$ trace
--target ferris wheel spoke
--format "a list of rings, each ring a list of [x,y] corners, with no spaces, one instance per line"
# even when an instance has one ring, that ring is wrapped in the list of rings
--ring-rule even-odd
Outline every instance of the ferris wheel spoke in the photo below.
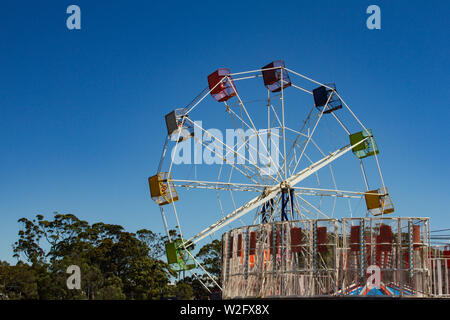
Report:
[[[291,151],[290,149],[289,156],[292,152],[293,154],[290,158],[289,162],[288,167],[291,173],[294,173],[300,163],[302,152],[304,156],[307,153],[303,150],[306,150],[307,145],[308,141],[313,141],[312,137],[309,135],[304,134],[306,135],[300,135],[306,138],[302,143],[300,146],[298,143],[298,138],[301,136],[297,136],[294,142],[293,143],[293,147]],[[297,149],[299,149],[300,156],[297,155]],[[309,130],[309,126],[307,129]]]
[[[213,135],[209,132],[201,127],[197,124],[188,118],[187,118],[193,125],[205,133],[205,135],[213,139],[213,140],[218,142],[227,149],[227,154],[226,152],[225,157],[222,155],[220,155],[215,152],[215,154],[220,156],[225,161],[229,152],[231,152],[235,155],[239,157],[245,164],[248,160],[236,151],[235,152],[234,147],[235,146],[231,147],[226,144],[220,139]],[[203,142],[199,142],[204,146],[205,146]],[[198,140],[199,139],[195,140],[198,141]]]
[[[349,136],[350,134],[350,132],[340,119],[334,112],[330,112],[331,114],[339,124],[345,131]],[[311,95],[313,95],[313,92],[297,86],[295,85],[291,85],[294,87],[298,89],[306,92],[310,94]],[[334,94],[340,98],[338,99],[341,99],[335,90],[333,90]],[[313,106],[310,113],[310,115],[313,109],[314,111],[315,106]],[[305,119],[305,123],[309,118],[309,115],[306,121]],[[319,84],[318,82],[315,83]],[[326,108],[327,106],[323,107]],[[329,87],[328,87],[328,88],[332,89]],[[324,86],[326,87],[325,84]]]
[[[296,160],[297,160],[297,153],[295,149],[294,150],[293,157],[291,158],[288,166],[288,170],[291,176],[294,173],[293,168],[294,165]],[[314,162],[308,155],[305,151],[304,156],[310,164],[313,164]],[[320,186],[320,181],[319,176],[317,171],[316,173],[315,173],[318,185]],[[325,156],[324,154],[323,156]]]
[[[330,175],[333,183],[334,188],[337,189],[338,189],[334,174],[333,167],[332,169],[332,164],[329,164]],[[323,156],[325,156],[325,154],[319,146],[315,141],[314,139],[311,139],[311,141],[316,148],[322,155]]]
[[[280,128],[282,127],[282,123],[278,116],[277,112],[279,107],[278,104],[276,108],[274,108],[273,104],[270,104],[270,108],[272,112],[275,116],[272,120],[271,127],[273,127],[276,119]]]
[[[247,178],[251,180],[255,183],[259,183],[257,181],[252,178],[252,177],[255,173],[250,174],[237,167],[234,163],[227,161],[227,158],[222,155],[224,154],[219,154],[217,151],[212,149],[201,140],[197,139],[194,135],[194,139],[205,148],[211,152],[215,155],[219,157],[222,161],[236,169],[239,172]],[[242,167],[247,170],[251,171],[247,165],[242,164]]]
[[[311,133],[307,136],[309,136],[303,147],[302,152],[300,155],[295,167],[294,168],[294,173],[296,169],[301,160],[304,153],[320,121],[322,117],[324,112],[327,107],[332,95],[329,96],[324,108],[323,108],[319,114],[319,115]]]
[[[237,207],[236,204],[233,193],[233,192],[230,188],[229,192],[230,198],[233,205],[234,210],[236,210]],[[229,177],[228,183],[231,183],[232,178],[233,170],[231,170]],[[240,223],[241,221],[242,226],[245,226],[245,223],[239,218]],[[226,214],[223,214],[223,218],[225,215]]]
[[[225,215],[225,214],[222,203],[219,190],[216,190],[216,196],[218,201],[219,207],[222,217],[226,216]],[[221,175],[222,175],[223,163],[222,163],[220,167],[220,168],[217,179],[216,183],[220,183]]]
[[[239,150],[244,146],[249,154],[251,163],[256,167],[260,176],[261,182],[265,182],[262,172],[264,171],[257,165],[259,159],[254,159],[252,152],[256,152],[256,157],[261,156],[261,152],[249,143],[246,142],[255,136],[260,140],[258,135],[258,131],[253,131],[255,132],[247,136],[246,140],[244,135],[243,137],[243,132],[237,131],[243,143],[238,149]],[[227,107],[227,111],[230,115],[231,119],[232,119],[236,129],[239,129],[237,124],[234,118],[235,116],[244,125],[250,130],[254,130],[249,124],[242,119],[242,117],[237,114],[225,103]],[[270,167],[275,165],[273,158],[267,153]],[[282,179],[282,177],[278,174],[279,178]],[[273,178],[274,179],[280,182],[280,180]],[[252,146],[252,150],[248,149]],[[243,125],[242,127],[240,129],[243,129]],[[261,144],[264,145],[266,144]]]
[[[272,144],[271,147],[275,147],[276,154],[277,153],[281,158],[280,160],[284,161],[284,159],[285,159],[283,154],[279,148],[277,144]],[[280,138],[282,137],[274,132],[271,132],[271,130],[269,130],[268,129],[267,134],[271,133],[270,134],[278,138]],[[281,175],[280,175],[278,171],[277,172],[277,173],[279,177],[281,179],[276,181],[281,182],[281,180],[284,180]],[[272,128],[272,129],[276,129],[279,127],[274,127],[276,128]],[[264,133],[264,130],[263,131]]]
[[[174,186],[189,189],[200,189],[223,190],[239,191],[258,192],[262,192],[265,188],[272,187],[268,185],[255,184],[235,183],[228,182],[214,181],[183,180],[181,179],[172,179],[169,181],[173,182]]]
[[[331,114],[336,120],[344,130],[347,134],[348,135],[350,135],[350,132],[340,119],[334,112],[331,112]]]
[[[282,125],[283,145],[283,152],[284,162],[283,160],[284,166],[284,176],[286,180],[287,178],[287,167],[286,169],[287,162],[286,155],[287,157],[286,150],[286,138],[285,119],[285,115],[284,96],[284,87],[282,83],[281,88],[281,92],[282,118]],[[281,79],[285,79],[283,77],[283,68],[281,68]]]
[[[258,161],[257,156],[258,158],[258,150],[253,146],[249,143],[246,142],[251,139],[251,137],[255,136],[257,132],[256,129],[250,127],[250,125],[243,119],[242,110],[242,106],[241,100],[238,100],[238,105],[241,111],[241,115],[240,116],[229,107],[225,101],[225,106],[227,107],[227,111],[231,118],[243,143],[240,149],[241,149],[243,145],[247,151],[248,152],[251,163],[256,164]],[[249,135],[247,139],[246,140],[242,132],[238,130],[240,129],[244,130],[244,124],[248,129],[253,130],[253,133]],[[241,122],[241,126],[239,128],[238,126],[234,118],[233,119],[233,115]],[[256,160],[254,157],[252,152],[256,152]],[[264,180],[260,174],[261,181],[265,182],[264,181]],[[252,148],[252,150],[249,149]]]
[[[288,167],[290,171],[291,172],[295,172],[297,165],[298,167],[297,163],[299,163],[300,156],[299,158],[298,153],[302,154],[301,153],[302,151],[302,147],[305,145],[306,141],[306,139],[301,146],[299,145],[297,145],[297,147],[293,149],[293,154],[289,161]],[[306,152],[303,154],[306,155]],[[299,149],[298,151],[296,150]]]
[[[313,213],[310,209],[304,206],[300,205],[301,208],[306,212],[307,212],[309,217],[317,216],[317,213]],[[298,198],[296,196],[296,198],[298,202]],[[305,215],[306,219],[308,218]]]
[[[320,186],[320,181],[319,174],[317,171],[315,174],[317,182],[317,185]],[[306,152],[304,155],[307,160],[308,160],[310,164],[313,164],[314,163],[311,159],[307,154]],[[329,164],[328,166],[330,166]]]
[[[306,76],[288,68],[285,68],[288,72],[296,75],[304,79],[319,85],[327,88],[332,90],[334,89],[330,87],[325,84],[319,82]]]
[[[297,193],[305,195],[315,196],[328,197],[341,198],[360,199],[367,193],[363,192],[351,191],[316,188],[300,187],[292,187]]]
[[[303,137],[308,138],[308,135],[305,134],[301,132],[295,130],[289,127],[286,127],[286,130],[296,134]],[[295,140],[293,144],[294,145],[296,141]],[[290,147],[293,149],[293,147],[294,146]],[[292,138],[291,140],[293,140]],[[289,153],[288,154],[289,156]]]
[[[286,165],[287,161],[286,148],[286,133],[287,127],[285,126],[284,107],[284,91],[282,88],[281,94],[277,95],[271,98],[279,97],[276,108],[270,102],[270,94],[269,99],[268,118],[272,111],[275,116],[272,121],[271,128],[276,129],[281,129],[282,133],[281,135],[273,134],[277,136],[283,143],[283,151],[276,145],[277,152],[280,156],[283,164],[280,168],[282,174],[278,173],[282,180],[287,178],[287,170]],[[282,118],[281,121],[278,115],[278,111],[281,106],[281,116]],[[274,126],[275,120],[279,123],[277,127]]]
[[[328,166],[330,173],[331,179],[333,184],[334,190],[329,189],[326,191],[330,192],[329,191],[337,192],[336,194],[332,194],[331,196],[338,197],[348,197],[350,196],[346,193],[350,193],[352,198],[353,197],[361,197],[357,195],[358,193],[343,191],[339,191],[337,185],[334,174],[333,168],[331,162]],[[322,156],[326,156],[319,146],[315,143],[314,139],[310,139],[313,144],[322,155]],[[305,158],[310,162],[308,163],[313,163],[312,158],[311,160],[307,153],[304,154]],[[292,166],[292,164],[291,166],[293,160],[296,159],[296,152],[294,148],[294,156],[292,160],[291,158],[291,163],[289,167],[290,170]],[[320,179],[317,171],[316,173],[317,185],[320,186]],[[321,195],[330,196],[330,194],[326,193],[322,193],[320,194],[315,194],[317,195]],[[317,188],[316,188],[316,190],[322,190]]]
[[[289,156],[294,149],[295,151],[295,146],[298,146],[298,140],[301,136],[307,139],[311,136],[308,133],[308,135],[303,133],[304,130],[307,129],[309,131],[311,125],[310,121],[312,113],[314,109],[314,107],[312,107],[305,121],[304,120],[302,126],[298,132],[294,130],[290,129],[291,130],[297,133],[297,135],[290,148],[286,157],[290,157]]]
[[[232,85],[232,89],[233,87],[234,92],[240,103],[239,104],[245,113],[250,122],[252,128],[256,134],[258,139],[259,143],[263,146],[265,154],[268,156],[271,162],[269,163],[273,164],[271,163],[275,164],[275,163],[270,155],[270,154],[267,149],[267,147],[262,140],[259,134],[259,131],[257,130],[255,125],[242,100],[233,83]],[[263,183],[265,181],[264,177],[263,179]]]
[[[299,90],[307,93],[312,95],[313,93],[313,92],[302,87],[294,84],[292,82],[291,86]]]
[[[265,154],[260,152],[259,150],[256,150],[257,156],[259,160],[267,158],[269,163],[267,165],[271,168],[275,168],[276,166],[272,157],[270,156],[265,156]],[[263,172],[264,172],[264,167],[262,168],[257,164],[255,164],[259,162],[257,162],[252,165],[257,169],[260,176],[261,182],[266,183]],[[271,179],[281,182],[282,178],[278,171],[275,171],[280,179],[280,180],[274,177]],[[254,134],[252,134],[248,136],[247,140],[250,140],[253,136],[257,136]],[[243,148],[242,147],[241,145],[237,150],[238,151]],[[246,141],[244,141],[243,146],[247,145]],[[274,147],[275,146],[278,151],[278,148],[275,143]],[[264,132],[264,130],[261,131]]]
[[[331,217],[334,217],[336,206],[337,200],[336,196],[333,200],[333,205],[332,210]]]
[[[211,94],[211,92],[217,88],[223,81],[224,83],[225,78],[223,78],[214,85],[213,88],[206,88],[195,98],[194,99],[186,108],[187,110],[186,114],[190,114],[207,96]],[[201,95],[201,99],[200,97]]]
[[[294,201],[296,208],[296,212],[300,219],[303,220],[308,220],[308,217],[304,214],[302,212],[303,210],[307,212],[311,215],[311,211],[300,204],[298,200],[298,197],[294,197]],[[303,226],[305,226],[304,224],[303,222]]]
[[[320,214],[324,216],[324,217],[328,219],[329,217],[318,208],[312,204],[302,197],[297,194],[296,195],[299,199],[305,203],[315,211]]]
[[[256,163],[258,159],[254,159],[253,156],[252,152],[256,151],[257,152],[258,151],[254,146],[248,145],[246,140],[240,131],[239,134],[243,142],[243,144],[239,149],[243,146],[245,146],[245,147],[249,153],[249,157],[250,157],[249,161],[253,162],[251,163]],[[242,124],[244,124],[250,129],[251,129],[249,125],[238,115],[225,103],[227,107],[227,111],[230,115],[237,130],[238,128],[238,127],[234,118],[233,119],[233,115],[240,120]],[[256,134],[251,134],[247,139],[247,140],[254,136]],[[252,151],[249,150],[250,147],[254,147]],[[242,126],[241,129],[243,129]]]

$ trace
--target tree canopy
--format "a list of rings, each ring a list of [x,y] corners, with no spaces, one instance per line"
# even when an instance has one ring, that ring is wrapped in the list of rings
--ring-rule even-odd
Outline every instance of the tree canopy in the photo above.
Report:
[[[32,219],[23,218],[19,219],[21,227],[18,233],[18,239],[13,246],[14,257],[19,260],[15,266],[0,261],[0,299],[159,299],[164,298],[201,299],[208,298],[209,293],[197,279],[212,287],[211,283],[203,274],[192,277],[185,277],[176,281],[177,275],[165,261],[164,257],[166,237],[146,229],[141,229],[134,233],[128,232],[120,225],[107,224],[102,222],[91,224],[71,214],[61,214],[55,213],[52,220],[46,220],[42,214]],[[216,240],[199,249],[196,256],[208,272],[218,279],[220,278],[220,241]],[[70,290],[65,283],[70,275],[65,272],[70,265],[79,266],[81,274],[81,289]],[[176,235],[175,231],[171,230],[172,235]]]

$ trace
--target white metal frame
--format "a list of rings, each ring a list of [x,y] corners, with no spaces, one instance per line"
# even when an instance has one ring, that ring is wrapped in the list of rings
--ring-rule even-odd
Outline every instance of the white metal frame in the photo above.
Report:
[[[333,91],[324,107],[319,111],[313,106],[307,117],[298,131],[286,125],[285,111],[286,105],[283,85],[280,93],[271,96],[271,92],[267,89],[267,133],[271,134],[272,129],[278,126],[281,130],[282,144],[279,148],[282,164],[276,176],[265,176],[261,174],[262,168],[257,164],[244,157],[244,165],[238,165],[231,163],[227,163],[227,157],[223,156],[224,164],[231,167],[227,182],[222,179],[222,164],[216,181],[206,181],[173,177],[171,181],[176,188],[216,190],[218,201],[222,216],[218,221],[186,240],[183,235],[176,204],[171,203],[182,242],[185,249],[208,237],[257,208],[271,199],[276,199],[285,188],[292,188],[296,197],[292,200],[295,204],[297,217],[303,218],[309,212],[314,212],[328,218],[327,214],[306,200],[302,195],[334,198],[333,216],[337,198],[363,198],[365,191],[356,191],[340,190],[336,183],[333,172],[332,163],[338,159],[364,140],[354,145],[346,145],[329,154],[324,153],[313,137],[326,110],[333,94],[340,99],[345,108],[362,129],[367,129],[337,92],[332,88],[286,67],[275,67],[269,69],[281,69],[281,80],[284,72],[317,85],[323,86]],[[258,142],[262,142],[261,138],[249,111],[234,85],[233,89],[236,95],[236,102],[232,104],[224,102],[225,107],[236,128],[254,129]],[[234,76],[233,81],[241,81],[260,78],[262,69],[233,73],[219,81],[212,89],[206,88],[186,107],[188,115],[198,108],[201,102],[222,82],[227,81]],[[333,188],[310,188],[297,185],[324,167],[328,167],[333,181]],[[232,192],[254,192],[259,195],[239,207],[236,206]],[[234,210],[227,214],[223,211],[219,191],[229,191]],[[213,139],[223,146],[227,153],[232,153],[238,157],[242,157],[235,146],[230,146],[220,139],[213,136]],[[322,154],[322,159],[314,162],[308,155],[306,151],[309,145]],[[159,173],[162,169],[169,141],[167,136],[158,168]],[[347,135],[351,133],[335,112],[330,113]],[[291,79],[293,89],[312,95],[312,91],[297,84]],[[363,165],[360,160],[361,170],[366,191],[370,190]],[[234,182],[233,172],[239,173],[240,178],[246,178],[248,183]],[[171,240],[163,207],[161,207],[161,213],[166,231],[170,241]],[[385,187],[378,158],[375,153],[376,162],[382,186]],[[303,169],[297,170],[303,157],[311,164]],[[291,141],[292,145],[288,146],[287,132],[295,133],[296,137]],[[265,153],[269,156],[270,164],[274,163],[267,146],[263,143]],[[198,127],[189,117],[184,117],[182,126],[186,120],[204,132],[203,128]],[[175,151],[176,153],[181,132],[179,131],[175,140]],[[202,146],[212,152],[215,151],[197,139]],[[171,159],[167,172],[171,173],[173,164]],[[299,145],[299,139],[303,139],[303,145]],[[244,143],[245,149],[249,148],[248,144]],[[197,259],[188,251],[195,261]],[[277,206],[281,205],[278,198]],[[211,277],[216,284],[216,280]]]

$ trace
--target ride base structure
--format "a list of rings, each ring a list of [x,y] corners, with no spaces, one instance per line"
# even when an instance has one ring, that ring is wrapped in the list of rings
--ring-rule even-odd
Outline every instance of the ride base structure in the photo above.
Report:
[[[314,297],[337,296],[377,296],[424,297],[431,296],[432,291],[430,250],[429,241],[429,218],[395,217],[369,217],[365,218],[319,219],[276,222],[238,228],[223,234],[222,271],[223,299],[250,298]]]

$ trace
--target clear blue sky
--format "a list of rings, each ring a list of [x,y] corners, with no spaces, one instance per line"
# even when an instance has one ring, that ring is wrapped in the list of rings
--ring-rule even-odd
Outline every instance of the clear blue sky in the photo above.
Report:
[[[158,208],[150,199],[146,178],[155,172],[165,136],[164,115],[173,108],[186,105],[206,84],[206,76],[218,67],[226,66],[237,72],[257,68],[273,60],[284,59],[288,66],[321,81],[334,81],[360,118],[377,132],[377,141],[382,151],[383,172],[396,206],[398,216],[431,216],[433,229],[450,226],[449,209],[449,94],[450,73],[449,58],[450,3],[446,1],[322,1],[127,1],[39,1],[5,0],[0,13],[0,217],[0,260],[13,261],[11,245],[17,238],[19,217],[33,217],[37,212],[49,216],[54,212],[72,213],[91,222],[101,221],[123,225],[129,231],[147,228],[159,232],[163,230]],[[72,4],[80,5],[82,15],[81,30],[71,31],[66,28],[66,7]],[[381,7],[381,30],[367,30],[365,22],[368,16],[364,11],[372,3]],[[192,216],[200,221],[202,212],[195,212]],[[192,226],[188,233],[200,230]]]

